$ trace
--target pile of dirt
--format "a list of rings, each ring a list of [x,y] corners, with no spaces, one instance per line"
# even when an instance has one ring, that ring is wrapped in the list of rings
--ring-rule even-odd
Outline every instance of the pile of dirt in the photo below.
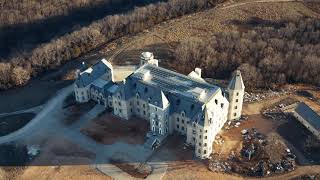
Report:
[[[1,117],[0,118],[0,136],[4,136],[9,134],[13,132],[18,130],[26,125],[31,120],[35,117],[35,114],[33,113],[24,113],[20,114],[12,115]]]
[[[288,150],[285,144],[280,141],[276,135],[271,135],[267,137],[253,128],[249,130],[243,130],[242,133],[243,138],[242,143],[242,148],[240,152],[236,152],[232,151],[228,158],[224,158],[217,154],[213,154],[209,163],[209,169],[214,172],[219,172],[236,173],[247,176],[254,176],[261,177],[273,174],[280,174],[280,173],[293,171],[295,168],[295,155],[292,154],[290,150]]]
[[[145,141],[145,137],[149,129],[149,122],[145,120],[134,117],[127,121],[120,118],[114,116],[109,113],[105,113],[107,114],[101,115],[93,120],[89,126],[81,130],[82,133],[88,136],[98,142],[101,143],[110,145],[120,140],[130,144],[143,144]]]

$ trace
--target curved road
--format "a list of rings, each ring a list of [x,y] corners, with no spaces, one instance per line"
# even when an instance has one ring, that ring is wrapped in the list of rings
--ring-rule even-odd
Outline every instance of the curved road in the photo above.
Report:
[[[34,132],[44,128],[58,120],[57,119],[57,118],[60,114],[61,117],[61,113],[57,113],[60,109],[56,107],[61,107],[65,98],[72,92],[73,86],[74,85],[70,85],[57,92],[57,95],[53,97],[44,105],[43,109],[40,113],[25,126],[17,131],[14,132],[8,135],[0,137],[0,144],[7,143],[13,141],[19,140],[22,138],[34,133]],[[50,113],[54,113],[52,115],[48,116]]]

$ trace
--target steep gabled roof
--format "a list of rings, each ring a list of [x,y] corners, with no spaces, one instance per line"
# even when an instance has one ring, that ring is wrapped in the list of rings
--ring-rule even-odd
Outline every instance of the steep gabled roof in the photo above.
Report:
[[[228,86],[228,89],[233,90],[241,90],[245,89],[245,88],[241,74],[241,73],[238,69],[234,74]]]
[[[78,78],[77,78],[75,82],[77,86],[81,88],[89,85],[102,76],[108,71],[112,69],[112,67],[110,63],[107,60],[103,59],[96,64],[80,73]]]

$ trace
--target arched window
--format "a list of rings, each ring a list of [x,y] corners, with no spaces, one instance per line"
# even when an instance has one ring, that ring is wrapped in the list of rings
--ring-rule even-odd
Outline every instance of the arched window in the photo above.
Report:
[[[181,113],[182,118],[183,117],[185,117],[185,112],[183,110]]]

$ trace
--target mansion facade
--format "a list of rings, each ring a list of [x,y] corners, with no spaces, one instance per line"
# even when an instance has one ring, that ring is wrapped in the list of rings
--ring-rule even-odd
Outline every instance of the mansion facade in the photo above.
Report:
[[[139,68],[121,82],[115,82],[113,76],[113,68],[112,64],[104,59],[89,68],[83,66],[82,69],[77,71],[77,78],[74,84],[74,88],[76,100],[80,103],[86,102],[90,100],[94,100],[108,108],[112,108],[115,115],[127,120],[132,116],[136,116],[149,121],[152,143],[157,141],[160,142],[172,133],[177,132],[186,136],[186,143],[195,147],[195,155],[200,158],[204,159],[209,157],[213,150],[212,145],[216,135],[221,129],[227,120],[239,119],[241,114],[245,87],[239,70],[235,72],[227,88],[223,88],[218,86],[207,83],[201,76],[201,69],[197,68],[187,75],[184,75],[158,66],[158,62],[150,52],[144,52],[141,56]]]

